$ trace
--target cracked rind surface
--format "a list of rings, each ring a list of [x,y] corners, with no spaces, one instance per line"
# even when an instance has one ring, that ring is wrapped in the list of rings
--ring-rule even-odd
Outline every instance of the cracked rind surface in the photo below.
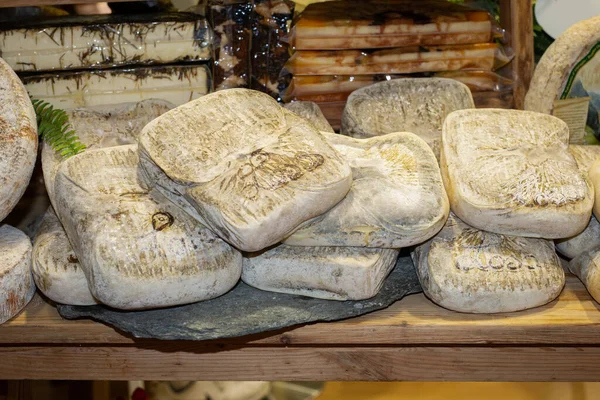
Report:
[[[367,138],[395,132],[411,132],[422,138],[432,149],[438,160],[440,152],[442,125],[446,116],[452,111],[471,108],[475,107],[471,93],[467,86],[455,80],[443,78],[403,78],[377,83],[354,91],[349,97],[343,113],[341,133],[356,138]]]
[[[62,225],[51,206],[43,217],[42,223],[34,240],[32,260],[32,267],[33,277],[37,286],[44,295],[57,303],[73,305],[93,305],[98,303],[89,290],[88,283],[84,273]]]
[[[575,236],[565,240],[556,240],[555,245],[556,249],[564,256],[570,258],[574,258],[587,251],[589,251],[600,245],[600,224],[593,214],[589,223],[583,232]],[[587,174],[590,168],[596,159],[600,158],[600,146],[584,145],[569,145],[569,151],[574,157],[577,163],[579,169],[582,173]]]
[[[432,301],[441,306],[455,311],[471,313],[487,313],[512,312],[537,307],[552,301],[560,294],[565,282],[565,275],[550,240],[501,235],[483,231],[470,227],[451,213],[446,225],[436,237],[415,249],[412,255],[423,290]]]
[[[600,302],[600,246],[583,253],[569,262],[569,271],[578,277],[586,287],[587,290],[596,302]]]
[[[29,303],[35,293],[36,287],[33,281],[31,271],[31,259],[32,247],[29,238],[22,232],[17,229],[7,225],[1,225],[0,231],[0,325],[16,315]]]
[[[514,110],[481,109],[456,111],[448,115],[444,123],[440,163],[442,175],[452,210],[458,217],[473,227],[501,234],[552,239],[569,238],[582,232],[589,222],[593,200],[593,188],[586,174],[580,172],[574,158],[568,151],[569,132],[566,123],[555,117],[538,113]]]
[[[106,305],[122,309],[140,309],[162,307],[189,303],[214,298],[230,290],[239,280],[242,263],[240,254],[156,191],[147,187],[145,183],[138,180],[138,150],[136,144],[116,147],[90,150],[61,162],[56,178],[55,195],[59,214],[86,276],[93,296]]]
[[[326,141],[313,125],[282,107],[268,95],[247,89],[231,89],[214,93],[179,107],[154,120],[145,127],[140,138],[140,159],[147,176],[173,201],[193,215],[230,244],[244,251],[257,251],[279,242],[294,231],[300,224],[324,213],[344,198],[353,182],[351,168]]]
[[[37,156],[38,140],[36,115],[26,90],[18,77],[5,61],[0,58],[0,222],[4,219],[12,210],[25,192],[32,174]]]
[[[432,151],[424,141],[412,133],[400,132],[366,139],[356,139],[336,134],[322,133],[327,140],[352,167],[353,181],[350,191],[342,201],[322,216],[304,225],[284,241],[285,244],[303,246],[343,246],[389,248],[399,248],[411,246],[428,240],[442,228],[448,216],[449,206],[437,161]]]
[[[308,120],[321,132],[328,132],[333,133],[335,132],[324,115],[320,108],[315,102],[307,101],[296,101],[284,105],[284,108]]]
[[[385,279],[394,267],[399,254],[398,250],[348,247],[305,247],[289,246],[282,244],[260,253],[251,253],[244,256],[242,279],[246,284],[262,290],[299,295],[330,300],[361,300],[371,298],[379,292]]]

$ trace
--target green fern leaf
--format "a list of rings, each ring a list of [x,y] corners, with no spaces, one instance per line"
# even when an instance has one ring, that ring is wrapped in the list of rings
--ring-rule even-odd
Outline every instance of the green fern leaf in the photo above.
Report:
[[[32,102],[36,115],[38,127],[38,133],[42,140],[47,143],[64,158],[70,157],[80,153],[85,150],[86,146],[78,141],[79,139],[69,120],[68,116],[64,110],[56,109],[50,104],[42,100],[32,98]]]

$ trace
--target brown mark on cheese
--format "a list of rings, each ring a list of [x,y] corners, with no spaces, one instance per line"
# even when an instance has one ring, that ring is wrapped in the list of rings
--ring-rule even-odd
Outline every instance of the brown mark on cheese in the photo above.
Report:
[[[155,231],[161,231],[168,228],[174,223],[174,219],[172,215],[167,212],[157,212],[152,217],[152,225]]]

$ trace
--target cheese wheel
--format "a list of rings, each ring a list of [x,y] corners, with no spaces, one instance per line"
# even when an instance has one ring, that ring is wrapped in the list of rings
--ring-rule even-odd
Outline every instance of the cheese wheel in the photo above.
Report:
[[[593,203],[593,188],[587,176],[579,171],[576,161],[568,151],[568,129],[566,123],[555,117],[538,113],[513,110],[480,109],[455,111],[447,116],[443,128],[442,150],[440,164],[452,211],[460,218],[473,227],[501,234],[555,239],[572,237],[582,232],[589,222]]]
[[[335,132],[319,107],[316,103],[308,101],[296,101],[283,106],[288,110],[293,112],[299,116],[304,118],[310,121],[319,131],[324,132],[329,132],[333,133]]]
[[[582,254],[570,261],[569,266],[569,271],[575,275],[580,279],[596,302],[600,302],[600,246],[593,249]]]
[[[27,93],[20,80],[14,72],[4,61],[0,59],[0,118],[0,221],[2,221],[15,206],[24,193],[32,174],[37,154],[38,141],[36,115]]]
[[[596,218],[600,220],[600,160],[596,160],[592,165],[589,170],[589,176],[592,183],[595,189],[595,200],[593,208],[593,212]]]
[[[31,275],[31,259],[32,247],[29,238],[22,232],[14,228],[6,225],[0,226],[0,325],[13,317],[21,311],[29,302],[32,298],[36,288]]]

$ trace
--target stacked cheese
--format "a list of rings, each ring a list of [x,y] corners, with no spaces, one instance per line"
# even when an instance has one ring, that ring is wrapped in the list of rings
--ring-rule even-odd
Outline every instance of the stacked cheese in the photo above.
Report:
[[[65,109],[157,98],[179,105],[208,93],[211,89],[211,77],[206,63],[211,58],[212,34],[207,21],[199,15],[187,13],[163,13],[134,15],[72,16],[3,24],[0,33],[0,49],[2,56],[14,70],[18,72],[31,96],[49,102],[58,108]]]
[[[347,0],[310,4],[301,15],[293,28],[291,41],[296,51],[285,65],[284,75],[288,74],[289,85],[283,96],[285,101],[297,100],[316,101],[330,121],[338,121],[346,99],[351,91],[381,80],[387,80],[407,74],[430,75],[438,73],[463,81],[475,89],[504,88],[510,82],[492,72],[509,62],[509,58],[493,40],[494,30],[490,15],[486,12],[471,9],[440,0],[430,0],[417,2],[372,0],[366,1]]]

